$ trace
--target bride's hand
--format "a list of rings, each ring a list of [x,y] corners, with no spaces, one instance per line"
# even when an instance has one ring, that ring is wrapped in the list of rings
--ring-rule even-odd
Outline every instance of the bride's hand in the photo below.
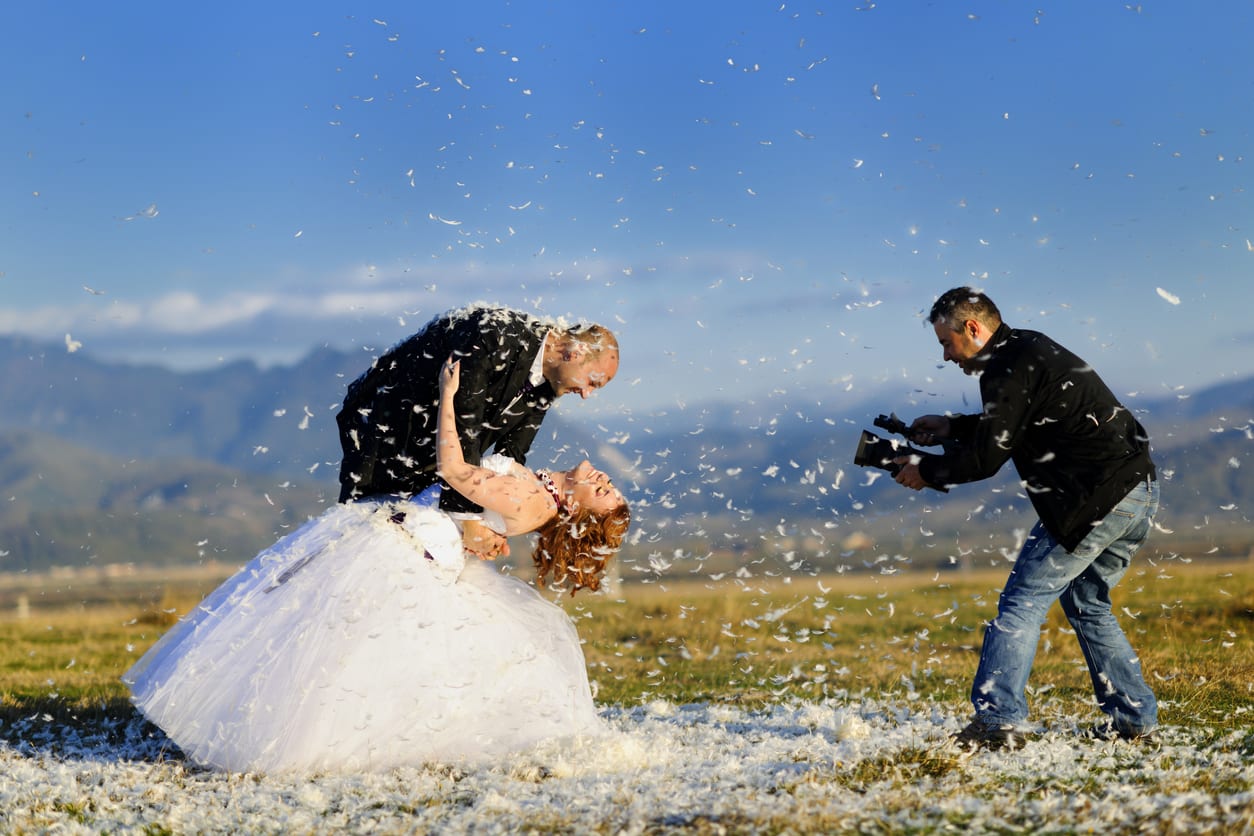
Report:
[[[439,381],[441,398],[452,397],[458,391],[460,379],[460,373],[459,362],[450,356],[441,369]]]

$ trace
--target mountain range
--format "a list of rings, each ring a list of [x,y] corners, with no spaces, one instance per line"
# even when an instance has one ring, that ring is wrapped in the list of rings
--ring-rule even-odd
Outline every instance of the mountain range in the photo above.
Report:
[[[0,338],[0,572],[124,564],[171,565],[217,560],[236,565],[336,500],[339,451],[334,419],[347,384],[369,365],[370,356],[319,348],[294,365],[264,369],[245,361],[198,373],[99,361],[86,352],[17,338]],[[1034,518],[1009,466],[996,479],[944,493],[904,491],[881,473],[851,463],[860,430],[892,406],[867,393],[858,400],[803,405],[770,398],[747,403],[706,403],[682,409],[580,420],[579,410],[555,409],[532,450],[530,464],[573,464],[586,455],[615,476],[632,501],[636,525],[624,557],[653,571],[669,565],[708,566],[718,556],[733,562],[766,552],[794,561],[838,562],[856,554],[892,560],[904,553],[1006,552]],[[1254,380],[1240,380],[1191,394],[1130,403],[1152,435],[1164,489],[1159,548],[1199,551],[1241,551],[1254,541],[1254,459]]]

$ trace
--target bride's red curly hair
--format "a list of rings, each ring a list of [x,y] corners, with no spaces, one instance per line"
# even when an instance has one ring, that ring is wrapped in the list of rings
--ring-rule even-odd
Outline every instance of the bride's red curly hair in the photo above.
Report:
[[[560,513],[538,531],[536,544],[532,557],[537,570],[536,583],[542,588],[550,585],[559,586],[570,580],[572,597],[579,589],[599,590],[606,565],[611,557],[621,546],[630,525],[630,509],[627,502],[601,517],[582,507],[572,515]]]

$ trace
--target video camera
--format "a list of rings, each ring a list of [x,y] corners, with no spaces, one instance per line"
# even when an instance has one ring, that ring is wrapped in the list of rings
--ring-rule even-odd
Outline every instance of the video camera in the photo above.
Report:
[[[855,453],[854,464],[864,467],[874,467],[885,471],[895,477],[901,468],[894,460],[899,457],[911,455],[922,455],[922,452],[901,441],[883,438],[867,430],[863,430]],[[881,414],[873,421],[874,425],[889,432],[909,438],[910,428],[894,414],[886,416]],[[948,492],[947,488],[928,485],[938,491]]]

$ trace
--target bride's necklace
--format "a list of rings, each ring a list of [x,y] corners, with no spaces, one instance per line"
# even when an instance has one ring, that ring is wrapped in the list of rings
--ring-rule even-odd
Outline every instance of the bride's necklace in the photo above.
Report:
[[[559,512],[564,509],[564,503],[560,494],[552,478],[550,471],[546,470],[536,470],[535,474],[542,485],[554,500]]]

